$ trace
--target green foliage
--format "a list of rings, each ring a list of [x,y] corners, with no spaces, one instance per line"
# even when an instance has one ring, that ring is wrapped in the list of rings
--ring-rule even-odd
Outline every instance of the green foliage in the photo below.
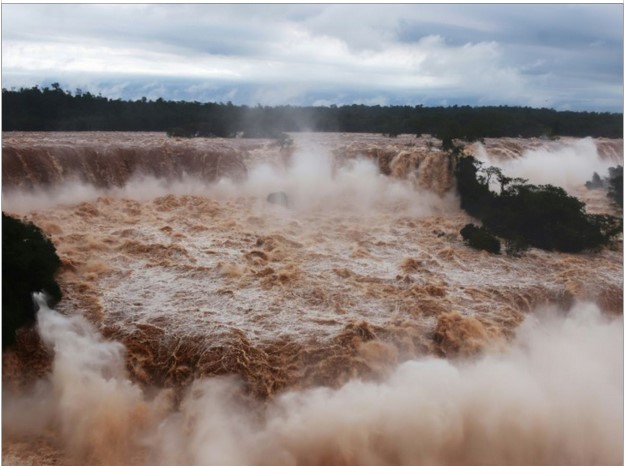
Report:
[[[607,196],[609,198],[622,208],[623,206],[623,167],[619,165],[617,167],[613,167],[609,168],[609,184]]]
[[[594,173],[591,180],[585,183],[588,189],[607,189],[607,197],[621,208],[623,207],[623,166],[619,165],[617,167],[608,167],[608,176],[603,178],[595,172]]]
[[[461,207],[471,215],[481,220],[484,226],[492,233],[513,243],[508,251],[517,254],[529,245],[543,249],[567,252],[577,252],[588,249],[595,249],[607,244],[622,228],[620,219],[610,216],[587,214],[583,203],[576,198],[568,195],[562,188],[550,185],[541,186],[529,184],[525,180],[505,177],[497,167],[482,168],[482,164],[472,157],[457,157],[456,175],[457,187],[461,200]],[[500,193],[493,192],[490,188],[491,181],[497,181],[500,185]]]
[[[262,106],[251,107],[220,103],[209,103],[139,99],[135,101],[113,100],[77,89],[74,94],[62,90],[58,83],[53,83],[51,88],[23,88],[15,91],[2,89],[2,122],[4,131],[167,131],[173,128],[183,128],[187,134],[203,136],[232,137],[240,133],[245,137],[274,138],[278,133],[304,130],[317,131],[368,132],[394,136],[400,134],[431,134],[448,142],[456,139],[470,141],[490,137],[539,137],[560,135],[622,138],[623,115],[619,113],[574,112],[504,106],[482,107],[458,106],[445,107],[357,105],[305,107],[289,106],[270,107]],[[445,150],[451,149],[446,143]]]
[[[293,145],[294,141],[292,139],[289,135],[285,133],[281,133],[281,134],[277,136],[276,141],[280,148],[284,149],[288,148]]]
[[[459,232],[467,244],[471,247],[475,249],[488,251],[493,254],[500,254],[501,243],[490,231],[483,227],[477,227],[472,224],[468,224]]]
[[[41,231],[38,227],[31,223],[24,223],[3,213],[2,212],[2,345],[4,350],[14,342],[16,330],[25,325],[32,324],[35,319],[36,310],[32,298],[32,293],[45,290],[49,306],[54,306],[61,298],[61,291],[54,278],[55,273],[61,264],[60,260],[52,243]]]
[[[456,182],[457,190],[460,195],[461,208],[473,216],[478,218],[482,218],[489,214],[491,207],[495,202],[496,194],[489,189],[488,182],[486,178],[480,181],[477,176],[478,171],[482,167],[482,163],[473,157],[469,157],[457,156],[456,171]]]

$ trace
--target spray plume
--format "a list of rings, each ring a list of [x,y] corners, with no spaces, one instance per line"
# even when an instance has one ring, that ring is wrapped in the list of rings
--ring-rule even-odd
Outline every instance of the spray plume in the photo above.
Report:
[[[423,215],[439,211],[456,209],[456,201],[453,193],[443,194],[416,186],[403,173],[394,178],[383,175],[374,161],[366,158],[354,158],[339,164],[327,149],[313,141],[305,140],[286,163],[280,164],[263,156],[251,162],[246,178],[230,176],[233,171],[226,171],[225,177],[205,178],[194,172],[179,173],[181,169],[157,175],[144,172],[136,172],[117,185],[99,186],[75,179],[69,179],[57,184],[37,184],[27,190],[7,186],[3,193],[5,209],[16,213],[25,213],[35,209],[48,209],[58,205],[92,202],[101,197],[108,197],[146,201],[167,195],[195,195],[224,200],[252,196],[263,201],[269,193],[281,191],[287,194],[294,211],[301,212],[316,209],[347,211],[347,209],[365,211],[379,206],[403,208],[414,214]],[[85,153],[86,158],[93,154]],[[444,165],[445,158],[440,163]]]
[[[39,303],[38,328],[42,338],[56,353],[51,379],[34,395],[39,399],[17,400],[4,394],[3,426],[6,434],[40,434],[41,418],[28,429],[26,419],[46,413],[47,426],[58,429],[70,459],[101,465],[137,464],[244,465],[411,465],[416,463],[439,465],[556,465],[622,464],[622,320],[602,315],[596,306],[580,302],[566,314],[551,308],[540,309],[525,320],[508,350],[491,352],[473,360],[451,361],[431,357],[402,363],[384,383],[353,380],[337,390],[325,388],[287,392],[266,403],[242,404],[238,382],[230,378],[213,378],[194,381],[176,410],[169,405],[167,391],[149,401],[145,393],[125,376],[123,346],[105,340],[80,316],[65,317]]]
[[[537,147],[524,148],[516,157],[493,156],[481,143],[475,144],[472,149],[476,157],[489,165],[493,165],[502,169],[505,175],[512,177],[518,177],[528,179],[531,184],[551,184],[572,191],[585,185],[586,181],[590,180],[594,172],[604,176],[607,172],[608,167],[622,164],[622,154],[602,152],[592,138],[584,138],[584,139],[553,142]]]

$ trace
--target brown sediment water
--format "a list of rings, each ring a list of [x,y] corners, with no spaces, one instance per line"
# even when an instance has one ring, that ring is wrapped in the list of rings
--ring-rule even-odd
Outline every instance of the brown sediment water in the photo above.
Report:
[[[246,169],[239,153],[233,148],[219,141],[211,145],[201,146],[194,141],[150,137],[144,133],[138,133],[123,139],[113,139],[102,133],[60,133],[50,137],[44,133],[11,133],[3,138],[3,189],[29,189],[54,186],[72,181],[79,181],[99,188],[122,187],[134,176],[153,176],[168,180],[180,179],[185,175],[194,174],[207,181],[214,181],[223,176],[229,175],[242,178],[246,175]]]
[[[531,249],[521,258],[491,255],[466,248],[458,232],[471,219],[458,208],[450,161],[431,137],[296,133],[289,151],[267,140],[219,139],[174,140],[152,133],[8,133],[3,142],[3,211],[33,221],[53,240],[63,264],[58,279],[65,295],[57,310],[40,312],[39,332],[23,331],[14,350],[3,354],[3,461],[10,465],[28,461],[24,444],[46,444],[39,464],[195,464],[418,464],[617,464],[622,455],[622,289],[622,238],[598,253],[564,254]],[[612,140],[508,140],[469,144],[464,150],[529,178],[543,150],[551,167],[562,156],[584,171],[622,163],[622,144]],[[588,191],[578,184],[579,171],[567,174],[553,168],[544,174],[584,200],[591,212],[614,213],[603,191]],[[286,192],[288,207],[265,201],[270,192]],[[585,443],[577,442],[583,432],[594,432]],[[597,376],[601,386],[583,381]]]

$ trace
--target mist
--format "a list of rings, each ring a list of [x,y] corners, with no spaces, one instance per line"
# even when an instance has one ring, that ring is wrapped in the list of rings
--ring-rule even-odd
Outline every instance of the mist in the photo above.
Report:
[[[592,254],[564,254],[533,250],[519,257],[485,255],[464,245],[458,232],[470,218],[460,209],[447,157],[411,134],[389,139],[380,135],[304,135],[286,151],[269,141],[169,140],[160,134],[81,135],[67,158],[62,136],[47,136],[46,149],[36,148],[37,164],[15,157],[10,185],[3,187],[3,209],[22,213],[50,236],[65,266],[58,277],[66,298],[52,311],[38,298],[37,330],[53,361],[44,356],[35,337],[9,353],[3,396],[3,436],[9,452],[25,448],[39,455],[38,445],[49,440],[56,464],[125,465],[374,465],[621,465],[623,450],[623,384],[622,249],[611,248]],[[551,169],[538,175],[587,182],[596,163],[594,145],[607,144],[609,162],[622,158],[619,141],[494,141],[487,153],[525,153],[526,162],[513,162],[511,176],[535,176],[532,159],[543,159]],[[74,166],[98,143],[108,150],[90,153],[98,163]],[[267,202],[268,193],[285,192],[288,206]],[[39,136],[27,134],[23,143],[16,135],[14,147],[35,146]],[[43,378],[24,385],[34,367]],[[162,161],[145,174],[153,155]],[[187,163],[179,156],[194,148]],[[126,155],[120,148],[128,144],[134,148]],[[540,143],[546,150],[524,150]],[[128,159],[137,164],[124,171]]]
[[[386,209],[395,206],[416,215],[424,215],[456,209],[454,192],[449,196],[440,196],[428,190],[419,189],[408,179],[397,179],[383,175],[373,160],[358,157],[338,163],[328,150],[315,144],[308,144],[299,148],[292,156],[285,167],[266,163],[254,165],[250,172],[247,180],[242,187],[243,193],[264,198],[269,192],[283,191],[287,194],[290,208],[296,211],[306,211],[314,209],[363,212],[375,209]]]
[[[386,152],[391,143],[387,140],[363,144],[363,156],[341,135],[335,137],[336,150],[306,133],[299,134],[293,147],[284,153],[273,143],[253,145],[235,139],[230,141],[201,139],[181,141],[147,133],[136,136],[118,136],[113,140],[106,134],[83,138],[68,151],[63,132],[58,142],[47,138],[48,150],[39,149],[31,155],[28,143],[12,143],[11,151],[29,153],[29,157],[14,157],[21,162],[3,168],[3,209],[21,214],[34,210],[94,201],[102,196],[147,201],[166,195],[194,195],[222,199],[254,197],[260,200],[259,208],[266,206],[265,198],[271,192],[285,192],[290,201],[287,211],[290,215],[319,208],[364,211],[376,208],[399,209],[421,215],[457,210],[451,175],[443,157],[411,139],[405,144],[396,141],[397,156],[386,163],[394,176],[382,175],[377,158],[365,156],[368,149],[379,144]],[[551,184],[562,187],[572,193],[583,187],[595,172],[605,177],[608,167],[622,164],[622,149],[609,142],[586,139],[542,142],[542,146],[531,150],[529,141],[505,141],[485,147],[478,142],[472,146],[475,157],[489,165],[499,166],[507,176],[527,178],[533,184]],[[103,157],[108,157],[110,161],[100,166]],[[100,188],[94,185],[94,179],[101,183]],[[339,156],[339,149],[348,153]],[[129,153],[130,143],[135,149]]]
[[[250,465],[339,464],[374,465],[398,464],[471,465],[557,465],[622,464],[623,434],[623,326],[621,318],[604,315],[594,304],[579,302],[567,313],[552,307],[539,308],[525,319],[508,348],[491,350],[476,359],[449,360],[427,357],[402,363],[381,383],[353,380],[336,390],[325,388],[286,392],[265,404],[244,400],[238,379],[216,377],[194,381],[176,408],[169,391],[144,391],[126,376],[123,345],[103,339],[82,316],[66,317],[40,303],[37,325],[42,339],[54,353],[53,373],[30,394],[3,393],[3,430],[9,436],[37,435],[50,427],[59,427],[66,455],[74,460],[103,465],[133,464]]]
[[[494,165],[501,169],[506,176],[524,178],[533,184],[549,184],[561,187],[570,192],[574,192],[592,178],[594,171],[603,176],[607,176],[607,169],[618,164],[610,160],[605,160],[599,156],[598,149],[592,137],[571,141],[563,141],[538,149],[527,149],[523,151],[520,157],[509,159],[491,157],[481,143],[475,146],[477,157],[488,165]]]
[[[338,390],[322,389],[284,394],[266,410],[262,421],[246,417],[229,401],[229,382],[208,380],[196,383],[177,418],[169,418],[169,428],[192,426],[192,433],[185,447],[195,465],[232,464],[352,464],[369,465],[402,464],[469,465],[622,464],[622,322],[603,317],[594,305],[580,303],[566,316],[559,316],[557,309],[542,309],[526,321],[509,349],[502,353],[489,354],[477,360],[455,362],[431,358],[410,361],[399,366],[388,380],[381,384],[353,381]]]
[[[361,157],[340,162],[332,155],[329,149],[312,142],[307,142],[300,145],[285,163],[279,163],[275,160],[254,161],[244,180],[235,180],[229,176],[224,176],[215,181],[209,181],[194,173],[184,173],[181,177],[173,178],[166,172],[163,178],[136,173],[121,187],[100,188],[75,179],[47,187],[36,187],[30,190],[18,189],[6,189],[3,193],[3,209],[17,213],[94,201],[100,197],[109,197],[147,201],[166,195],[193,195],[219,199],[234,199],[240,197],[254,197],[260,200],[258,209],[267,209],[266,196],[273,192],[285,192],[289,200],[287,215],[319,209],[330,210],[354,210],[363,212],[377,208],[401,208],[415,215],[425,215],[456,210],[457,202],[453,192],[441,197],[430,190],[420,189],[409,179],[395,178],[382,175],[374,161]]]

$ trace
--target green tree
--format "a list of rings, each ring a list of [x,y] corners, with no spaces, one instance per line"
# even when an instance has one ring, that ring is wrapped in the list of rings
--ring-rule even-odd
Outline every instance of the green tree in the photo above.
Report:
[[[61,291],[54,277],[61,263],[53,244],[34,223],[24,223],[17,219],[7,215],[3,211],[2,216],[2,342],[3,350],[14,343],[16,330],[24,326],[34,323],[37,310],[32,298],[32,292],[45,291],[49,305],[54,307],[61,298]]]
[[[618,205],[622,208],[623,206],[623,167],[619,165],[617,167],[613,167],[609,168],[609,186],[608,190],[607,197],[611,199]]]

